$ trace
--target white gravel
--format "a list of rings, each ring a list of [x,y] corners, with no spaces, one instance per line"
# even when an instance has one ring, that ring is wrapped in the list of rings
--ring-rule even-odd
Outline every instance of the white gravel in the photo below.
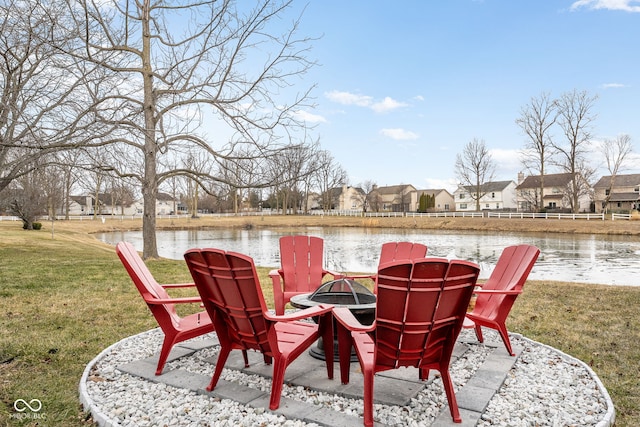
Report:
[[[102,426],[315,426],[298,420],[292,420],[264,409],[245,406],[231,400],[217,398],[162,384],[154,383],[120,372],[117,367],[130,362],[150,357],[159,350],[163,335],[158,328],[118,342],[101,353],[87,367],[80,384],[80,398],[86,410],[91,410],[95,421]],[[584,363],[556,350],[514,334],[512,344],[525,348],[504,384],[490,402],[477,426],[589,426],[606,427],[612,425],[614,420],[613,405],[608,394],[593,371]],[[440,380],[436,379],[417,395],[408,406],[375,405],[374,412],[377,422],[390,425],[415,426],[429,426],[446,403]],[[349,398],[299,387],[284,386],[284,397],[362,417],[362,400]],[[475,345],[450,367],[456,389],[462,387],[484,360],[490,351],[484,345]],[[217,347],[210,347],[168,364],[166,370],[179,368],[208,376],[212,375],[212,365],[204,360],[216,354]],[[270,379],[225,369],[221,378],[265,391],[270,391]],[[493,341],[500,339],[491,331],[486,331],[484,340]],[[472,330],[462,330],[461,338],[474,339]]]

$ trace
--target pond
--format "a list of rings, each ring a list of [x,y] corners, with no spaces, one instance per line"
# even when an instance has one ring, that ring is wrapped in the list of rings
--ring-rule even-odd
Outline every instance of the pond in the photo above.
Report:
[[[308,234],[324,238],[325,268],[340,272],[376,272],[381,243],[392,241],[411,241],[427,244],[429,256],[465,259],[478,263],[482,267],[481,278],[487,278],[504,247],[522,243],[533,244],[541,249],[541,254],[528,278],[535,280],[550,280],[615,285],[640,285],[640,238],[631,236],[608,236],[552,233],[488,233],[455,231],[343,228],[302,227],[294,230],[276,229],[225,229],[157,231],[157,240],[159,255],[171,259],[182,259],[185,250],[196,247],[211,247],[238,252],[251,256],[258,266],[279,267],[279,254],[278,239],[285,234]],[[101,240],[114,245],[121,240],[131,242],[140,252],[142,249],[142,231],[100,233],[96,236]]]

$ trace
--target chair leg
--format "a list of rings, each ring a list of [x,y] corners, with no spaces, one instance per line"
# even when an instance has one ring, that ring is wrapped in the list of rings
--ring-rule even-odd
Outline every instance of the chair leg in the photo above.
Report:
[[[338,343],[339,359],[341,382],[343,384],[349,384],[350,365],[351,353],[353,343],[352,342],[351,332],[341,325],[337,325],[338,331]]]
[[[426,368],[420,368],[419,371],[419,378],[424,381],[427,380],[429,375],[430,369]]]
[[[156,371],[154,375],[160,375],[162,372],[167,359],[175,343],[175,336],[170,336],[165,334],[165,338],[164,338],[161,350],[159,357]]]
[[[515,356],[515,354],[512,349],[512,348],[506,327],[506,325],[498,325],[498,330],[504,343],[508,353],[512,356]]]
[[[221,347],[216,364],[215,370],[211,381],[209,385],[206,389],[208,391],[212,391],[216,386],[222,371],[230,353],[231,349],[229,348]]]
[[[482,332],[481,327],[478,323],[476,323],[474,328],[476,336],[479,342],[483,343],[483,336]]]
[[[455,423],[461,423],[462,419],[460,415],[454,390],[450,375],[448,368],[440,370],[442,382],[444,387],[452,418]]]
[[[270,404],[269,406],[271,410],[276,410],[279,406],[283,387],[284,377],[285,372],[287,364],[287,359],[277,356],[274,359],[273,368],[272,383],[270,400]]]
[[[373,426],[373,398],[374,376],[373,370],[367,370],[363,372],[364,378],[364,426]]]
[[[334,345],[333,322],[333,317],[330,313],[322,316],[319,320],[321,324],[320,329],[321,327],[324,348],[327,373],[329,379],[333,379],[334,373]]]
[[[244,362],[245,364],[245,368],[246,368],[250,367],[247,350],[242,350]]]

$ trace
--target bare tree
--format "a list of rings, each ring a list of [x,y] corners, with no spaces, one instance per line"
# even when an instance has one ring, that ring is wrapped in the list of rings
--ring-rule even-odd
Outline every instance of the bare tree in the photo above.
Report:
[[[554,142],[553,146],[557,153],[559,166],[567,173],[572,175],[571,183],[568,189],[568,195],[573,213],[579,211],[579,201],[582,196],[588,194],[590,190],[589,181],[594,173],[594,169],[589,164],[588,159],[589,149],[588,145],[592,139],[591,129],[595,116],[592,112],[597,96],[589,96],[586,91],[579,92],[575,90],[563,94],[556,102],[559,115],[558,122],[565,137],[564,143]]]
[[[124,210],[125,206],[131,206],[135,200],[135,193],[133,189],[125,180],[111,177],[109,180],[109,186],[105,192],[110,200],[109,201],[111,205],[110,214],[114,216],[118,214],[116,207],[120,206],[120,215],[124,215]],[[174,203],[174,213],[176,208]]]
[[[308,190],[309,180],[318,169],[318,158],[322,156],[317,142],[313,144],[297,145],[290,145],[271,159],[269,173],[279,185],[275,186],[276,197],[281,198],[282,202],[283,212],[286,214],[289,208],[295,208],[302,207],[303,201],[306,197],[306,191]]]
[[[185,186],[184,190],[187,198],[187,204],[192,218],[197,218],[199,210],[200,188],[203,188],[207,194],[212,194],[211,186],[218,189],[221,185],[210,185],[210,183],[200,181],[200,177],[208,175],[212,167],[208,161],[208,157],[205,153],[189,152],[183,159],[183,169],[196,172],[196,176],[184,176],[182,181]],[[171,180],[178,177],[177,173],[171,175]]]
[[[224,180],[222,187],[227,188],[227,193],[229,197],[233,202],[233,213],[237,215],[246,196],[248,197],[249,190],[253,184],[259,182],[262,177],[261,169],[257,161],[258,156],[250,151],[247,146],[241,152],[241,157],[233,160],[223,160],[219,166],[219,176],[223,176]]]
[[[348,174],[329,152],[325,150],[321,150],[316,158],[316,170],[314,173],[314,180],[321,197],[321,205],[324,210],[330,210],[335,205],[337,201],[334,197],[334,189],[341,187],[347,182]]]
[[[298,19],[285,32],[273,25],[292,6],[293,0],[268,0],[238,4],[232,0],[203,0],[164,2],[145,0],[104,1],[98,2],[68,0],[68,6],[83,37],[81,47],[71,52],[77,60],[92,63],[111,74],[114,83],[109,92],[95,91],[92,106],[97,122],[118,124],[107,143],[130,146],[139,169],[127,168],[114,157],[106,166],[121,176],[133,177],[140,182],[144,205],[143,224],[144,258],[157,257],[155,206],[159,184],[178,172],[196,178],[201,182],[207,179],[224,183],[225,177],[217,175],[204,175],[197,171],[172,169],[166,158],[192,150],[208,152],[212,161],[235,161],[246,160],[236,154],[238,146],[249,145],[255,148],[252,152],[264,159],[274,153],[283,137],[288,141],[298,139],[297,130],[306,128],[295,113],[309,103],[309,89],[298,93],[287,90],[294,78],[307,71],[314,64],[305,58],[310,38],[297,38]],[[216,130],[216,139],[207,134],[205,123]]]
[[[605,139],[600,147],[610,178],[608,190],[605,195],[605,198],[603,202],[603,208],[607,208],[611,195],[611,191],[614,187],[616,176],[623,170],[625,161],[628,155],[632,153],[632,148],[631,137],[627,134],[622,134],[613,139]]]
[[[374,181],[370,180],[366,180],[357,186],[362,189],[362,193],[357,193],[357,203],[362,206],[363,212],[364,214],[374,205],[370,199],[372,198],[372,192],[376,185]]]
[[[69,150],[65,151],[57,152],[57,161],[61,171],[61,178],[63,185],[63,190],[62,213],[67,221],[68,220],[72,193],[74,187],[79,180],[79,174],[83,172],[78,168],[80,159],[83,154],[81,150]]]
[[[383,206],[383,202],[382,197],[380,193],[376,184],[373,184],[371,191],[367,195],[367,203],[371,209],[375,212],[380,212]]]
[[[27,173],[19,173],[3,191],[11,212],[22,220],[24,228],[30,230],[34,229],[33,225],[39,215],[46,215],[48,198],[47,187],[48,183],[52,181],[47,173],[47,168],[42,165],[46,163],[42,157],[34,158],[34,164],[29,164],[24,167],[30,171]],[[37,163],[43,161],[41,165]]]
[[[483,190],[485,184],[494,180],[495,168],[495,164],[485,144],[484,140],[474,139],[465,145],[462,153],[457,155],[455,164],[457,176],[461,185],[472,188],[470,195],[475,202],[476,206],[476,211],[480,211],[480,199],[486,194]]]
[[[34,165],[42,166],[44,158],[57,163],[52,153],[85,145],[91,145],[95,135],[108,132],[109,126],[99,125],[91,118],[87,118],[87,87],[96,83],[99,76],[87,77],[92,71],[84,64],[75,61],[62,52],[73,38],[73,33],[67,30],[70,25],[63,3],[8,0],[0,4],[0,122],[0,190],[8,185],[12,180],[30,172]],[[39,156],[43,159],[35,162]]]
[[[533,196],[539,210],[543,209],[544,205],[543,201],[544,179],[547,164],[552,154],[552,142],[550,130],[557,120],[558,114],[555,101],[551,99],[548,93],[543,93],[537,97],[533,97],[528,105],[524,106],[521,110],[520,116],[516,121],[527,137],[528,139],[522,152],[522,162],[526,169],[540,175],[540,182],[539,191]]]

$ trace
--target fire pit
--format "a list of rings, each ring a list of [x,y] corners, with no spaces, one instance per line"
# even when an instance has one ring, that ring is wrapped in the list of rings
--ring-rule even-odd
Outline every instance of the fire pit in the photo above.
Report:
[[[325,303],[348,308],[359,321],[364,325],[368,325],[372,324],[375,318],[376,296],[363,285],[351,279],[337,279],[323,284],[314,292],[310,294],[303,294],[297,295],[291,298],[290,302],[292,306],[302,309]],[[310,353],[314,358],[325,360],[324,346],[321,338],[316,346],[311,348]],[[335,360],[338,360],[338,353],[337,338],[334,324],[334,352]],[[352,354],[352,362],[358,359]]]

